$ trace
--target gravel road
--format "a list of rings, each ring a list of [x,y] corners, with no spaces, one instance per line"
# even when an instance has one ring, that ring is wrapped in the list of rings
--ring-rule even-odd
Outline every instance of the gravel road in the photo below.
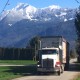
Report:
[[[76,66],[80,64],[74,62],[76,62],[76,59],[71,59],[70,62],[70,67],[68,71],[64,71],[64,73],[59,76],[58,76],[54,74],[40,75],[31,75],[27,76],[14,79],[12,80],[72,80],[79,72],[80,74],[79,70],[76,69]]]

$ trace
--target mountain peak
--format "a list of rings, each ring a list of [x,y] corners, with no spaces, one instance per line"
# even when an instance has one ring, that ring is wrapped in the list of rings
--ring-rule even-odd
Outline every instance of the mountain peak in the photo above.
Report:
[[[29,6],[29,4],[25,3],[27,4],[23,3],[19,3],[15,8],[17,10],[23,9]]]
[[[56,9],[60,9],[61,7],[57,5],[52,5],[47,8]]]
[[[19,3],[16,7],[11,10],[21,11],[19,10],[25,11],[29,13],[32,12],[34,12],[38,9],[26,3]]]
[[[9,20],[14,19],[15,22],[15,17],[19,18],[20,20],[23,19],[35,20],[40,21],[46,21],[50,20],[55,21],[55,20],[66,21],[66,18],[68,20],[72,18],[73,19],[75,14],[75,10],[73,9],[67,9],[61,8],[61,7],[57,5],[53,5],[43,8],[39,9],[26,3],[19,3],[17,6],[12,9],[13,10],[8,11],[8,16],[6,13],[5,15],[10,18],[7,20],[11,19]],[[1,20],[5,17],[4,14],[2,16],[4,17],[0,17]],[[14,18],[11,18],[12,17]]]

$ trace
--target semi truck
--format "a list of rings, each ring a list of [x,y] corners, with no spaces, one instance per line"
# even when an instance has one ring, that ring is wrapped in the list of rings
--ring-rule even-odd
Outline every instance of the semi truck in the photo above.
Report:
[[[69,43],[61,36],[45,36],[43,37],[39,37],[41,38],[37,41],[39,42],[38,57],[37,70],[37,71],[39,74],[41,73],[56,72],[59,76],[62,72],[63,74],[64,69],[66,69],[66,71],[69,67]]]

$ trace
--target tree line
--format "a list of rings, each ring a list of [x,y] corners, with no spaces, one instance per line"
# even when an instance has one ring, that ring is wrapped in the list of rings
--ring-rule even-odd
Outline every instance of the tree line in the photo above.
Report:
[[[0,48],[0,60],[34,60],[35,54],[34,49],[30,48]]]
[[[77,35],[76,46],[76,51],[78,55],[78,62],[80,62],[80,7],[79,7],[76,13],[75,24],[76,31]]]

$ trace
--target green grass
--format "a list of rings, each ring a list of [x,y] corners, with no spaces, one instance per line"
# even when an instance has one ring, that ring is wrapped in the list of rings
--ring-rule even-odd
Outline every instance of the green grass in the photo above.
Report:
[[[36,64],[37,62],[36,61],[28,60],[0,60],[0,66],[2,64],[7,65],[5,64],[10,64],[21,65],[25,65]]]
[[[9,67],[3,66],[5,67],[0,67],[0,80],[11,80],[11,79],[19,77],[24,76],[34,75],[36,72],[36,67],[34,66],[20,66],[22,67],[18,66],[12,67],[13,66]]]
[[[22,75],[17,74],[19,75],[16,74],[16,75],[12,72],[8,72],[12,69],[8,67],[0,67],[0,80],[10,80],[16,77],[20,77]]]
[[[11,80],[11,79],[23,76],[27,75],[25,76],[31,75],[36,73],[36,66],[34,65],[35,66],[30,66],[30,65],[38,63],[36,62],[38,61],[26,60],[0,60],[0,65],[2,64],[5,65],[26,65],[24,66],[0,66],[0,76],[0,80]],[[26,66],[27,65],[29,66]]]
[[[79,74],[75,80],[80,80],[80,74]]]

